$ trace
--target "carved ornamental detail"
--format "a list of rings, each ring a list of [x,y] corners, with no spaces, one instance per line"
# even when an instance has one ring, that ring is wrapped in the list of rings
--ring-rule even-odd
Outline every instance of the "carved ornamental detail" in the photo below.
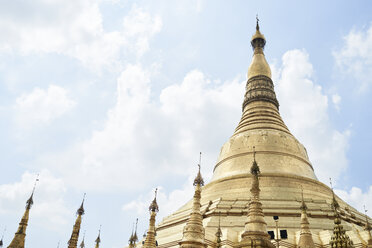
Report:
[[[274,85],[272,81],[269,77],[262,75],[258,75],[260,76],[255,76],[250,78],[247,82],[246,87],[246,92],[244,98],[243,106],[242,106],[244,111],[245,106],[254,101],[267,101],[273,103],[279,110],[279,103],[277,99],[276,100],[276,95],[274,89]]]

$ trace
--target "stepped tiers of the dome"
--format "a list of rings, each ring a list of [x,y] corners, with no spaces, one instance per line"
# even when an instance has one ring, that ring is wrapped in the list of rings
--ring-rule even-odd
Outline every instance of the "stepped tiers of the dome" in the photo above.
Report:
[[[266,41],[258,27],[251,43],[254,49],[252,62],[249,68],[242,117],[233,135],[223,146],[216,164],[211,182],[204,186],[201,195],[201,210],[205,232],[205,243],[210,247],[216,247],[217,239],[216,235],[219,225],[219,217],[222,234],[218,246],[227,247],[239,247],[243,239],[246,226],[249,204],[253,198],[250,191],[253,177],[250,173],[250,167],[255,146],[256,158],[259,164],[261,173],[259,178],[260,196],[264,217],[262,218],[267,225],[266,230],[272,235],[271,240],[275,246],[286,247],[304,246],[309,247],[330,247],[330,242],[334,227],[334,214],[331,207],[332,197],[332,189],[317,180],[305,148],[289,131],[279,114],[279,105],[274,90],[270,69],[263,52]],[[183,230],[190,216],[193,206],[193,200],[189,202],[174,213],[163,219],[156,229],[158,247],[178,247],[183,235]],[[366,221],[365,216],[336,196],[340,205],[339,212],[346,233],[356,247],[367,247],[369,234],[364,228]],[[276,236],[276,226],[272,216],[278,216],[279,237]],[[299,244],[301,232],[304,239],[312,238],[313,242],[306,242]],[[251,242],[250,247],[260,247],[257,243]],[[306,203],[306,213],[299,208]]]

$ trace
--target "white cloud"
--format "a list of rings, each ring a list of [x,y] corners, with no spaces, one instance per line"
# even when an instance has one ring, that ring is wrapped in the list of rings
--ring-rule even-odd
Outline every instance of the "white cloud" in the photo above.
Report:
[[[333,53],[339,72],[343,75],[350,76],[352,77],[354,82],[353,84],[358,93],[368,90],[372,83],[372,24],[367,30],[359,30],[353,29],[349,34],[344,37],[344,43],[341,49],[338,50]]]
[[[340,110],[341,99],[342,99],[340,95],[336,94],[333,94],[332,97],[332,101],[337,111],[341,111]]]
[[[64,200],[62,198],[65,191],[65,186],[62,180],[54,177],[48,170],[42,170],[39,177],[40,179],[37,185],[33,200],[34,200],[34,204],[32,208],[32,216],[34,223],[47,229],[51,229],[57,231],[61,225],[66,225],[66,218],[70,211],[65,206]],[[31,173],[26,171],[22,176],[21,181],[13,183],[5,184],[0,185],[0,215],[6,216],[11,215],[15,215],[21,218],[26,201],[30,196],[36,179],[36,174]]]
[[[53,156],[48,155],[37,162],[49,167],[51,159],[55,169],[66,177],[70,183],[78,187],[93,188],[101,190],[106,190],[117,188],[129,190],[134,188],[138,189],[145,188],[159,180],[175,176],[184,178],[188,175],[187,171],[195,169],[199,151],[204,152],[203,160],[206,167],[211,173],[220,146],[232,132],[232,127],[238,123],[241,102],[243,97],[244,83],[240,83],[238,79],[220,84],[205,78],[204,74],[197,70],[189,72],[181,83],[172,85],[162,90],[159,96],[153,95],[151,88],[151,71],[147,71],[141,65],[128,65],[118,79],[117,86],[117,98],[116,105],[108,111],[107,119],[102,129],[95,131],[89,139],[76,145],[73,150]],[[76,175],[80,175],[85,180],[75,180]]]
[[[150,38],[160,31],[162,27],[162,21],[160,16],[156,16],[152,17],[150,14],[145,12],[141,9],[135,6],[134,5],[129,15],[124,18],[123,25],[124,30],[123,32],[125,37],[130,40],[134,40],[128,44],[132,44],[131,48],[135,50],[138,56],[142,56],[146,52],[148,51],[149,47],[149,42]]]
[[[103,25],[102,15],[100,11],[98,2],[91,0],[81,0],[71,1],[67,6],[63,0],[52,1],[36,0],[29,4],[19,1],[12,1],[12,3],[0,3],[0,31],[2,35],[0,38],[0,51],[5,52],[19,52],[23,54],[46,53],[54,53],[66,55],[77,59],[84,65],[94,70],[99,70],[103,67],[116,66],[120,65],[120,56],[123,51],[129,54],[140,56],[149,48],[148,44],[153,35],[160,31],[162,22],[159,16],[153,17],[148,13],[139,8],[134,5],[126,17],[124,17],[123,26],[118,30],[108,32],[104,30]]]
[[[363,213],[364,211],[363,206],[365,206],[367,210],[369,210],[368,214],[371,215],[372,207],[372,184],[367,191],[368,192],[363,192],[360,188],[356,187],[352,187],[349,191],[341,190],[335,190],[336,194],[342,199]]]
[[[16,99],[15,107],[15,115],[16,121],[18,125],[25,128],[30,126],[48,124],[54,120],[60,117],[73,108],[76,104],[76,102],[68,97],[67,90],[59,86],[54,85],[50,85],[47,90],[38,88],[33,89],[30,93],[23,94]]]
[[[313,69],[312,65],[309,61],[309,56],[304,50],[292,50],[285,53],[282,58],[282,65],[278,68],[274,67],[274,82],[277,82],[276,90],[281,107],[280,106],[281,115],[291,131],[306,148],[315,171],[320,180],[328,183],[328,179],[331,175],[336,181],[346,169],[348,164],[346,154],[350,134],[350,130],[339,131],[332,127],[328,115],[329,115],[328,96],[323,93],[321,86],[312,81]]]

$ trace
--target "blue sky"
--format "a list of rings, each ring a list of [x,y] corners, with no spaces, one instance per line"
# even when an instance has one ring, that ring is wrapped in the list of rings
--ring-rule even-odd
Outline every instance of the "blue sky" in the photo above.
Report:
[[[259,14],[261,29],[267,40],[266,57],[271,66],[282,117],[292,132],[306,147],[318,178],[326,184],[332,176],[339,196],[360,210],[365,205],[372,210],[372,187],[369,162],[372,114],[370,110],[372,89],[372,3],[368,1],[202,1],[149,1],[89,0],[59,1],[38,0],[30,2],[16,1],[0,2],[0,146],[2,153],[0,157],[0,230],[6,226],[5,245],[9,244],[24,210],[24,204],[31,191],[36,174],[40,173],[40,181],[37,187],[26,242],[28,247],[55,247],[59,240],[64,246],[70,236],[76,210],[79,206],[84,192],[88,193],[82,230],[86,230],[86,244],[92,246],[101,223],[102,227],[102,247],[122,247],[127,243],[135,217],[139,217],[139,234],[143,233],[148,223],[147,207],[153,196],[154,187],[159,187],[159,220],[181,206],[192,194],[192,180],[197,171],[198,152],[203,151],[202,173],[208,182],[220,148],[233,132],[240,118],[247,69],[252,55],[250,39],[255,30],[255,16]]]

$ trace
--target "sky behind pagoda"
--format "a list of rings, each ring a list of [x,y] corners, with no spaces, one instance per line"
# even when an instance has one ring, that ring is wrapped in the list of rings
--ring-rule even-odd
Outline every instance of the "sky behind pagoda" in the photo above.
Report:
[[[159,187],[159,220],[185,203],[192,195],[192,180],[196,174],[199,150],[203,152],[202,173],[207,182],[211,177],[213,168],[221,147],[230,137],[240,118],[247,70],[252,56],[250,39],[255,30],[255,16],[259,14],[261,29],[267,40],[265,51],[266,57],[271,66],[282,117],[292,132],[306,148],[318,178],[326,184],[331,176],[339,196],[361,211],[364,203],[372,212],[372,170],[370,165],[372,101],[372,3],[368,1],[219,1],[196,0],[170,1],[70,0],[45,0],[23,1],[14,0],[0,2],[0,209],[0,230],[7,226],[4,241],[8,245],[16,229],[37,174],[41,175],[36,191],[26,239],[27,247],[56,247],[59,240],[62,248],[70,237],[76,210],[80,205],[83,193],[87,193],[82,230],[86,230],[86,245],[92,247],[99,228],[102,223],[101,247],[117,248],[126,245],[135,218],[139,217],[139,235],[144,232],[148,224],[147,208],[153,196],[154,188]]]

